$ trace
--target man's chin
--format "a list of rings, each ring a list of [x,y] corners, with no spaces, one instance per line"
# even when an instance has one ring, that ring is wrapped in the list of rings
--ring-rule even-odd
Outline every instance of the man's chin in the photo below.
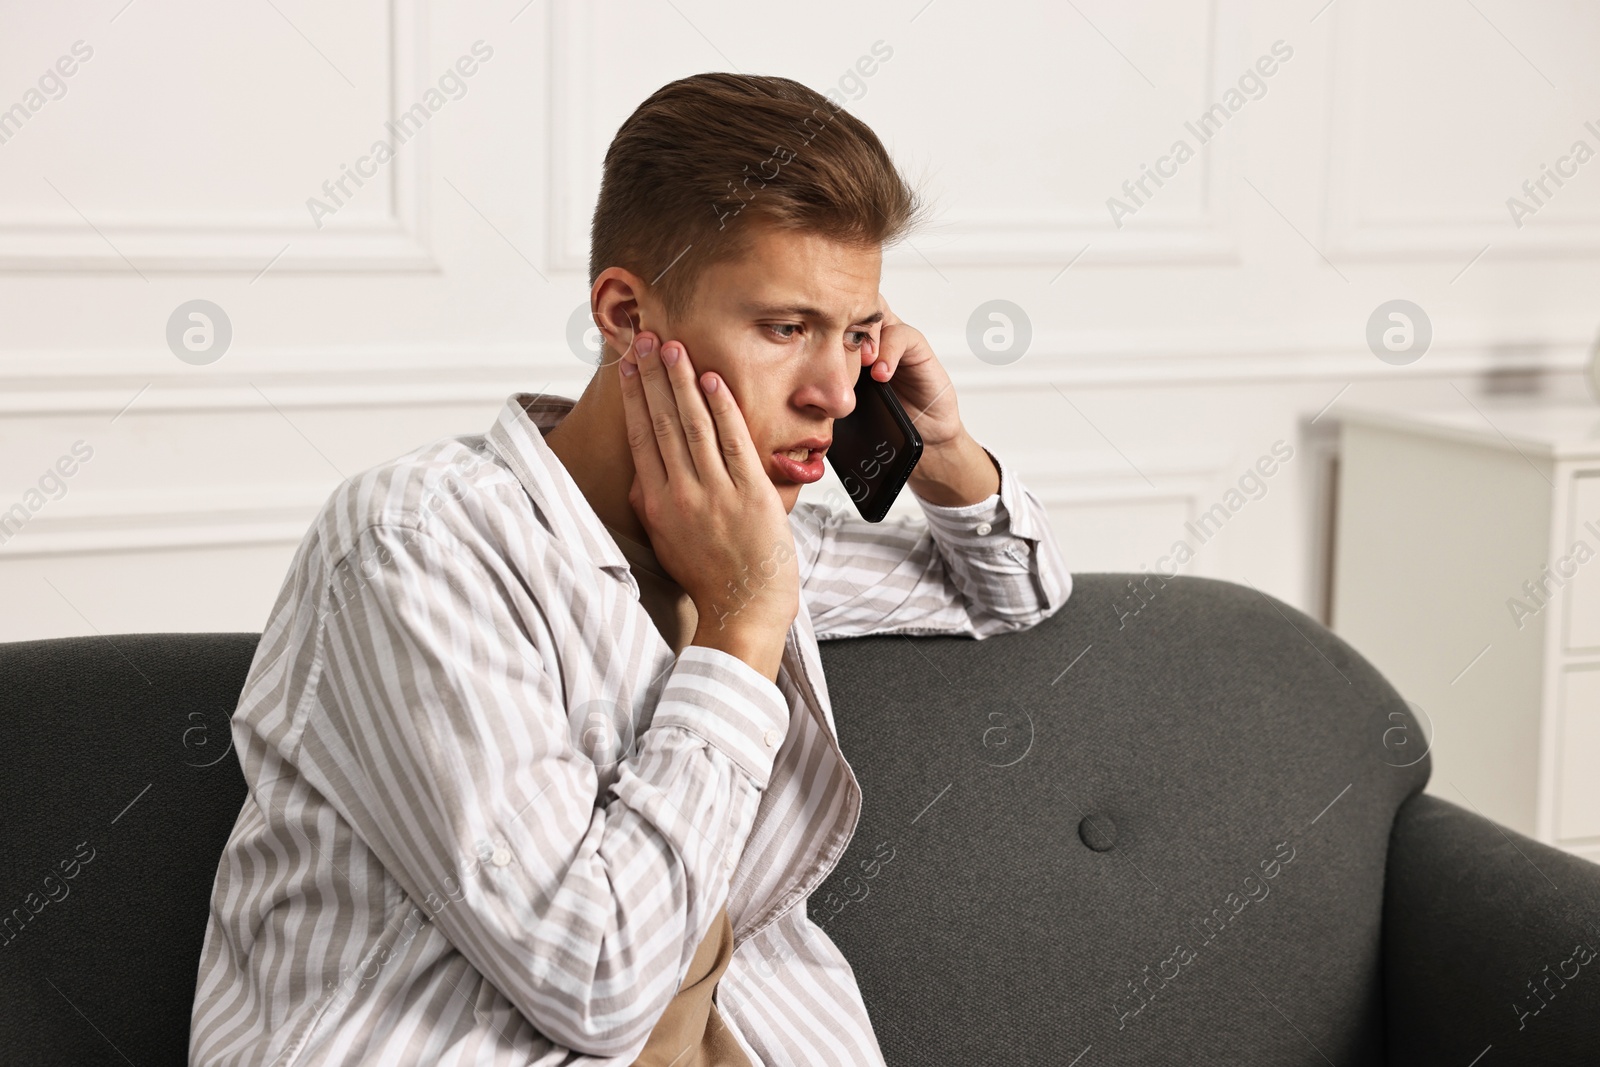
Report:
[[[774,483],[784,507],[786,513],[791,513],[798,502],[801,491],[801,487],[792,483],[786,481]]]

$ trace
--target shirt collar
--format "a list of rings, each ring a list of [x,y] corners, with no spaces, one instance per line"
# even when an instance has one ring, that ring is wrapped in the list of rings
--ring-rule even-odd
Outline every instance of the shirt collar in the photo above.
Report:
[[[618,570],[628,584],[635,582],[624,555],[564,465],[544,440],[543,434],[561,422],[577,401],[556,394],[517,392],[510,395],[485,437],[488,444],[505,461],[538,507],[541,515],[558,538],[581,549],[598,567]]]

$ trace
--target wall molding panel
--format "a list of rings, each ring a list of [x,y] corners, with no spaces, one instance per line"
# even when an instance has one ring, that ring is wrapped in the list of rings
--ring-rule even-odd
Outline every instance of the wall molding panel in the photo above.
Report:
[[[513,391],[581,392],[592,373],[566,349],[546,344],[530,346],[461,346],[445,350],[407,346],[253,353],[240,367],[188,367],[141,350],[44,356],[0,354],[0,416],[58,416],[155,412],[196,413],[264,409],[346,408],[354,411],[395,406],[497,402]],[[961,390],[997,393],[1051,386],[1110,389],[1194,385],[1248,385],[1330,381],[1375,382],[1457,378],[1512,373],[1537,376],[1577,373],[1584,367],[1591,342],[1574,338],[1515,346],[1439,342],[1416,364],[1391,367],[1350,346],[1237,346],[1231,351],[1191,341],[1186,352],[1163,346],[1096,347],[1086,342],[1044,342],[1017,364],[996,367],[979,363],[964,352],[965,339],[933,333],[928,338]]]
[[[94,204],[62,205],[48,217],[0,215],[0,271],[81,272],[184,272],[199,271],[260,272],[270,266],[274,272],[317,271],[369,272],[438,270],[429,246],[427,193],[431,142],[431,122],[414,133],[382,173],[387,175],[392,209],[381,217],[343,211],[323,228],[316,228],[301,205],[274,212],[156,214]],[[385,114],[373,118],[372,129],[381,129],[421,96],[427,59],[426,0],[386,0],[388,35]]]
[[[1579,217],[1564,216],[1558,223],[1525,217],[1521,228],[1515,225],[1504,201],[1513,194],[1526,197],[1513,181],[1469,211],[1451,207],[1424,215],[1378,219],[1370,198],[1376,190],[1362,186],[1358,171],[1363,161],[1374,153],[1375,132],[1363,126],[1361,104],[1373,87],[1374,63],[1363,44],[1382,32],[1375,24],[1376,14],[1387,7],[1376,0],[1345,0],[1327,12],[1332,22],[1328,77],[1330,106],[1327,134],[1328,176],[1325,215],[1328,254],[1338,261],[1401,262],[1412,260],[1457,262],[1464,267],[1479,254],[1509,260],[1589,258],[1600,257],[1600,212],[1591,211]],[[1552,160],[1578,136],[1588,139],[1591,148],[1600,149],[1600,138],[1575,120],[1558,124],[1565,134],[1551,133],[1543,159]],[[1467,9],[1463,17],[1473,32],[1495,33],[1476,19],[1490,16]],[[1584,166],[1568,179],[1580,181],[1592,168]],[[1544,118],[1547,107],[1530,108],[1530,117]],[[1600,128],[1600,108],[1590,116]],[[1405,180],[1399,171],[1389,181]],[[1536,163],[1528,174],[1539,174]]]
[[[1237,1],[905,6],[818,0],[805,19],[728,0],[518,1],[213,4],[192,0],[120,6],[38,5],[2,24],[0,65],[19,74],[0,98],[0,117],[75,40],[93,42],[95,58],[0,144],[0,504],[47,501],[0,550],[0,595],[41,607],[11,616],[9,636],[260,625],[306,527],[342,477],[448,435],[484,431],[511,392],[582,393],[594,371],[567,339],[587,293],[589,234],[604,154],[619,123],[654,89],[700,70],[774,73],[844,97],[935,208],[924,229],[885,251],[881,287],[895,311],[923,333],[953,379],[963,418],[1048,508],[1073,570],[1139,570],[1224,494],[1272,441],[1293,442],[1296,455],[1183,571],[1244,582],[1317,614],[1325,604],[1341,413],[1356,404],[1453,408],[1493,420],[1496,403],[1589,403],[1582,378],[1600,323],[1600,153],[1520,230],[1504,200],[1600,118],[1591,43],[1600,37],[1600,8],[1493,0],[1348,0],[1299,8]],[[317,230],[304,201],[369,147],[482,41],[494,49],[359,191]],[[1012,363],[985,363],[968,346],[969,319],[992,300],[1024,308],[1030,346]],[[1391,300],[1413,301],[1431,322],[1431,347],[1408,365],[1385,363],[1367,333]],[[166,331],[197,298],[217,304],[231,324],[229,347],[201,366]],[[1182,139],[1196,151],[1116,223],[1107,204]],[[79,438],[96,451],[62,496],[40,488]],[[1229,113],[1203,143],[1191,126],[1216,103]],[[808,495],[826,500],[832,471]]]
[[[1036,204],[1019,204],[978,213],[941,215],[931,232],[915,238],[918,249],[901,244],[884,252],[886,265],[980,266],[985,267],[1064,265],[1077,259],[1081,265],[1132,265],[1227,264],[1237,262],[1238,242],[1227,198],[1218,194],[1232,171],[1236,151],[1224,137],[1203,147],[1198,177],[1206,188],[1205,207],[1198,214],[1150,218],[1116,229],[1103,209],[1075,210]],[[550,264],[558,270],[587,270],[588,228],[598,187],[594,182],[612,128],[595,120],[593,76],[605,67],[594,43],[602,37],[594,22],[606,9],[577,0],[550,0],[551,34],[550,126],[551,132]],[[1218,41],[1238,36],[1238,14],[1221,0],[1207,0],[1207,70],[1199,93],[1208,101],[1214,99]]]

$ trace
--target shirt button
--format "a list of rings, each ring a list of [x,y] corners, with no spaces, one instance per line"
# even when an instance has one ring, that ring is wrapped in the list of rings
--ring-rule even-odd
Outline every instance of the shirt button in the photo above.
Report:
[[[511,854],[508,848],[504,846],[497,847],[491,857],[491,862],[498,867],[506,867],[511,861]]]
[[[982,522],[975,528],[975,532],[980,536],[989,534],[992,530],[992,525],[987,522]]]
[[[726,870],[731,873],[735,870],[736,862],[731,853],[725,860],[724,865]]]
[[[781,736],[775,728],[768,728],[762,737],[766,747],[771,748],[775,747],[781,739]]]

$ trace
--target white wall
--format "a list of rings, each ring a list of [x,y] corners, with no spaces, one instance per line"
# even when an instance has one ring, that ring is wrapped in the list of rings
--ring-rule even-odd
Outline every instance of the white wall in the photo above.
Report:
[[[883,287],[898,314],[925,332],[953,373],[973,432],[1007,457],[1049,505],[1075,570],[1141,569],[1280,439],[1296,453],[1184,570],[1252,583],[1314,613],[1321,613],[1325,468],[1340,403],[1388,399],[1447,406],[1495,392],[1582,396],[1578,371],[1600,315],[1600,160],[1587,163],[1519,228],[1505,201],[1579,139],[1600,147],[1600,71],[1592,62],[1600,15],[1592,5],[1439,0],[1266,3],[823,2],[782,9],[710,0],[424,4],[420,0],[104,3],[0,7],[0,109],[17,103],[0,148],[0,506],[41,505],[0,553],[0,640],[147,630],[259,630],[305,524],[341,477],[442,435],[484,429],[509,391],[547,388],[576,395],[588,372],[565,341],[569,315],[587,300],[585,238],[605,144],[629,110],[663,82],[704,69],[784,74],[823,90],[839,86],[941,208],[937,227],[888,256]],[[386,165],[318,228],[305,204],[478,43],[492,52]],[[1191,159],[1117,226],[1106,202],[1190,132],[1185,128],[1277,43],[1292,54]],[[1403,296],[1429,312],[1435,341],[1419,362],[1392,367],[1367,350],[1366,319],[1380,303]],[[980,362],[965,342],[970,312],[997,297],[1023,307],[1034,335],[1026,355],[1007,366]],[[216,302],[232,322],[232,346],[214,363],[190,366],[167,349],[168,316],[194,298]],[[28,493],[79,440],[94,451],[53,499]],[[81,58],[58,86],[45,73],[78,42]],[[875,47],[893,54],[852,83],[849,72]]]

